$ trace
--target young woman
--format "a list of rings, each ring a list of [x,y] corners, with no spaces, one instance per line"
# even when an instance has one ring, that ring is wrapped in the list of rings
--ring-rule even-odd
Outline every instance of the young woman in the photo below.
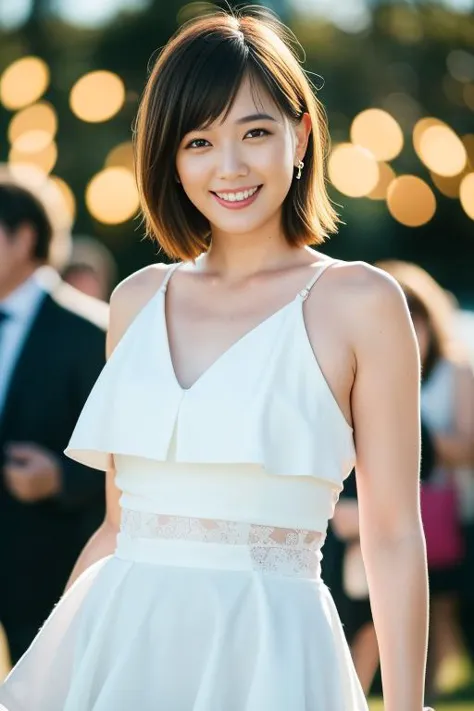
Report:
[[[125,711],[135,707],[143,711],[365,711],[367,707],[330,593],[320,578],[319,567],[326,527],[344,480],[357,460],[362,542],[382,660],[386,711],[422,711],[427,633],[427,582],[424,539],[419,514],[419,365],[417,347],[403,295],[394,280],[366,264],[337,261],[309,248],[335,230],[337,218],[326,194],[324,168],[327,139],[323,113],[279,23],[269,17],[215,15],[187,24],[164,48],[150,76],[140,108],[136,132],[138,181],[148,231],[177,264],[149,266],[125,280],[113,293],[107,363],[81,415],[67,451],[75,459],[107,472],[108,507],[105,522],[79,558],[67,592],[0,692],[0,700],[9,711]]]

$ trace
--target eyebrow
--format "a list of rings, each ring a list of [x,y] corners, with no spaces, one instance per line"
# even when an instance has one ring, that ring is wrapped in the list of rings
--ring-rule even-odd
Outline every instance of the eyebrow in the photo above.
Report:
[[[257,113],[242,117],[234,122],[239,125],[255,121],[262,120],[270,120],[276,123],[276,119],[270,115],[265,113]]]
[[[243,124],[261,120],[269,120],[273,122],[279,122],[274,117],[269,114],[263,113],[257,113],[238,118],[235,122],[236,125],[241,125]],[[207,132],[211,130],[209,126],[204,128],[196,128],[195,131]]]

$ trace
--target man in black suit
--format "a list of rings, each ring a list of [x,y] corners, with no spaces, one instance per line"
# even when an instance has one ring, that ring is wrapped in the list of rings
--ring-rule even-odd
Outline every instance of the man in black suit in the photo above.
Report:
[[[48,263],[53,228],[42,205],[27,189],[5,182],[0,184],[0,619],[8,638],[13,663],[23,654],[61,594],[77,555],[104,515],[104,480],[98,473],[66,458],[63,453],[83,405],[104,363],[108,307],[104,303],[84,295],[64,283]]]

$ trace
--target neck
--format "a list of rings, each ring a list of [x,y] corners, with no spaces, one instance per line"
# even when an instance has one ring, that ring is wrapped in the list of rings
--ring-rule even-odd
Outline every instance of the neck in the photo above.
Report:
[[[287,242],[280,225],[268,225],[267,227],[261,228],[256,232],[241,234],[225,233],[218,230],[212,230],[211,246],[202,260],[202,264],[208,272],[212,272],[229,282],[237,281],[260,272],[279,268],[293,259],[297,250]]]
[[[30,278],[40,265],[35,263],[30,263],[22,267],[9,275],[8,280],[0,284],[0,298],[1,300],[5,299]]]

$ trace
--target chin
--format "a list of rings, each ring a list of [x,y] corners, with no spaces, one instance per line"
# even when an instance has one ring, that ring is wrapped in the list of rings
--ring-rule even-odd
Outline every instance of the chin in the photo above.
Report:
[[[262,228],[266,224],[266,220],[262,220],[261,217],[257,220],[240,220],[236,219],[232,220],[209,220],[212,228],[225,233],[230,233],[236,235],[240,234],[244,235],[251,232],[255,232]]]

